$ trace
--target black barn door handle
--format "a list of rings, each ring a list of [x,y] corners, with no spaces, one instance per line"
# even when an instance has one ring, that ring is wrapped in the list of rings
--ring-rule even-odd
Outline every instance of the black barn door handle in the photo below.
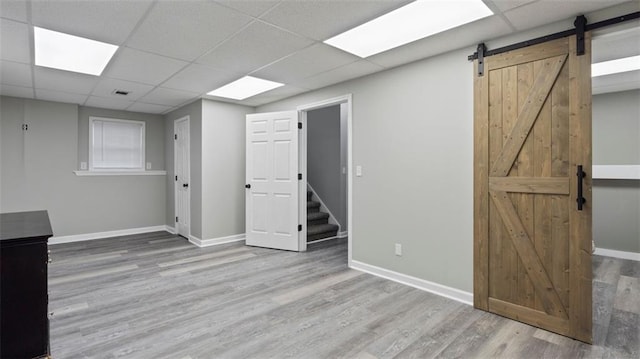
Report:
[[[577,209],[580,211],[584,210],[583,209],[583,205],[585,204],[586,200],[583,196],[583,180],[586,175],[586,174],[583,170],[583,166],[578,164],[577,169],[577,200],[576,198],[577,205]]]

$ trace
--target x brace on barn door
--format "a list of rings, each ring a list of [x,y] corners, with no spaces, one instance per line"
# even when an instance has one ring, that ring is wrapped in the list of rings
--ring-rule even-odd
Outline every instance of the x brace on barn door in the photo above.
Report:
[[[533,45],[542,43],[561,38],[576,35],[577,43],[577,55],[584,55],[584,36],[585,32],[590,31],[628,21],[640,18],[640,11],[612,18],[591,24],[587,24],[587,18],[583,15],[577,16],[574,22],[575,28],[568,30],[536,38],[496,49],[488,51],[484,43],[479,44],[475,53],[468,56],[468,60],[471,61],[478,59],[478,75],[483,77],[484,71],[484,58],[487,57]]]

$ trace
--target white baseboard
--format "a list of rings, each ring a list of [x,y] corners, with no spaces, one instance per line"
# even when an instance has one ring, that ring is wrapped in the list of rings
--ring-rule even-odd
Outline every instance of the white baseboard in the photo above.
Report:
[[[640,253],[614,250],[600,248],[596,248],[594,254],[597,255],[625,259],[629,260],[640,261]]]
[[[166,225],[166,231],[172,234],[176,234],[177,233],[175,227],[173,227]]]
[[[336,237],[339,238],[343,238],[348,237],[348,231],[340,231],[342,232],[338,232]]]
[[[208,239],[204,239],[204,240],[194,236],[189,236],[189,242],[199,247],[206,247],[210,246],[223,244],[245,240],[245,233],[223,237],[214,238]]]
[[[167,231],[171,233],[168,226],[164,225],[159,226],[143,227],[130,229],[109,231],[63,236],[56,236],[49,238],[48,243],[49,245],[67,243],[91,240],[107,238],[121,236],[153,232],[162,231]]]
[[[441,296],[469,305],[473,305],[473,294],[468,292],[446,286],[411,276],[389,270],[357,261],[352,259],[350,267],[373,275],[387,279],[403,284]]]

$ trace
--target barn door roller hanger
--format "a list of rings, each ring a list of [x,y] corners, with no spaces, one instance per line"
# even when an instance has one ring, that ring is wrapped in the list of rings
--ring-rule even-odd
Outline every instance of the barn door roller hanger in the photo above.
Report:
[[[577,16],[574,22],[575,29],[567,30],[521,42],[492,50],[488,50],[484,43],[479,44],[476,52],[468,56],[468,61],[478,60],[478,76],[484,76],[484,58],[506,52],[534,45],[569,36],[576,35],[577,47],[577,55],[583,55],[585,52],[585,45],[584,41],[586,32],[640,18],[640,11],[639,11],[601,21],[591,24],[587,24],[587,18],[583,15]]]

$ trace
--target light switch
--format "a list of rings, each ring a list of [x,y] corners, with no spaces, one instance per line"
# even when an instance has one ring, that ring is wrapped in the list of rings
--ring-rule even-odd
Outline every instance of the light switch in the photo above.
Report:
[[[356,166],[356,176],[361,177],[362,175],[362,166]]]
[[[81,162],[80,165],[80,169],[83,170],[87,170],[87,162]]]

